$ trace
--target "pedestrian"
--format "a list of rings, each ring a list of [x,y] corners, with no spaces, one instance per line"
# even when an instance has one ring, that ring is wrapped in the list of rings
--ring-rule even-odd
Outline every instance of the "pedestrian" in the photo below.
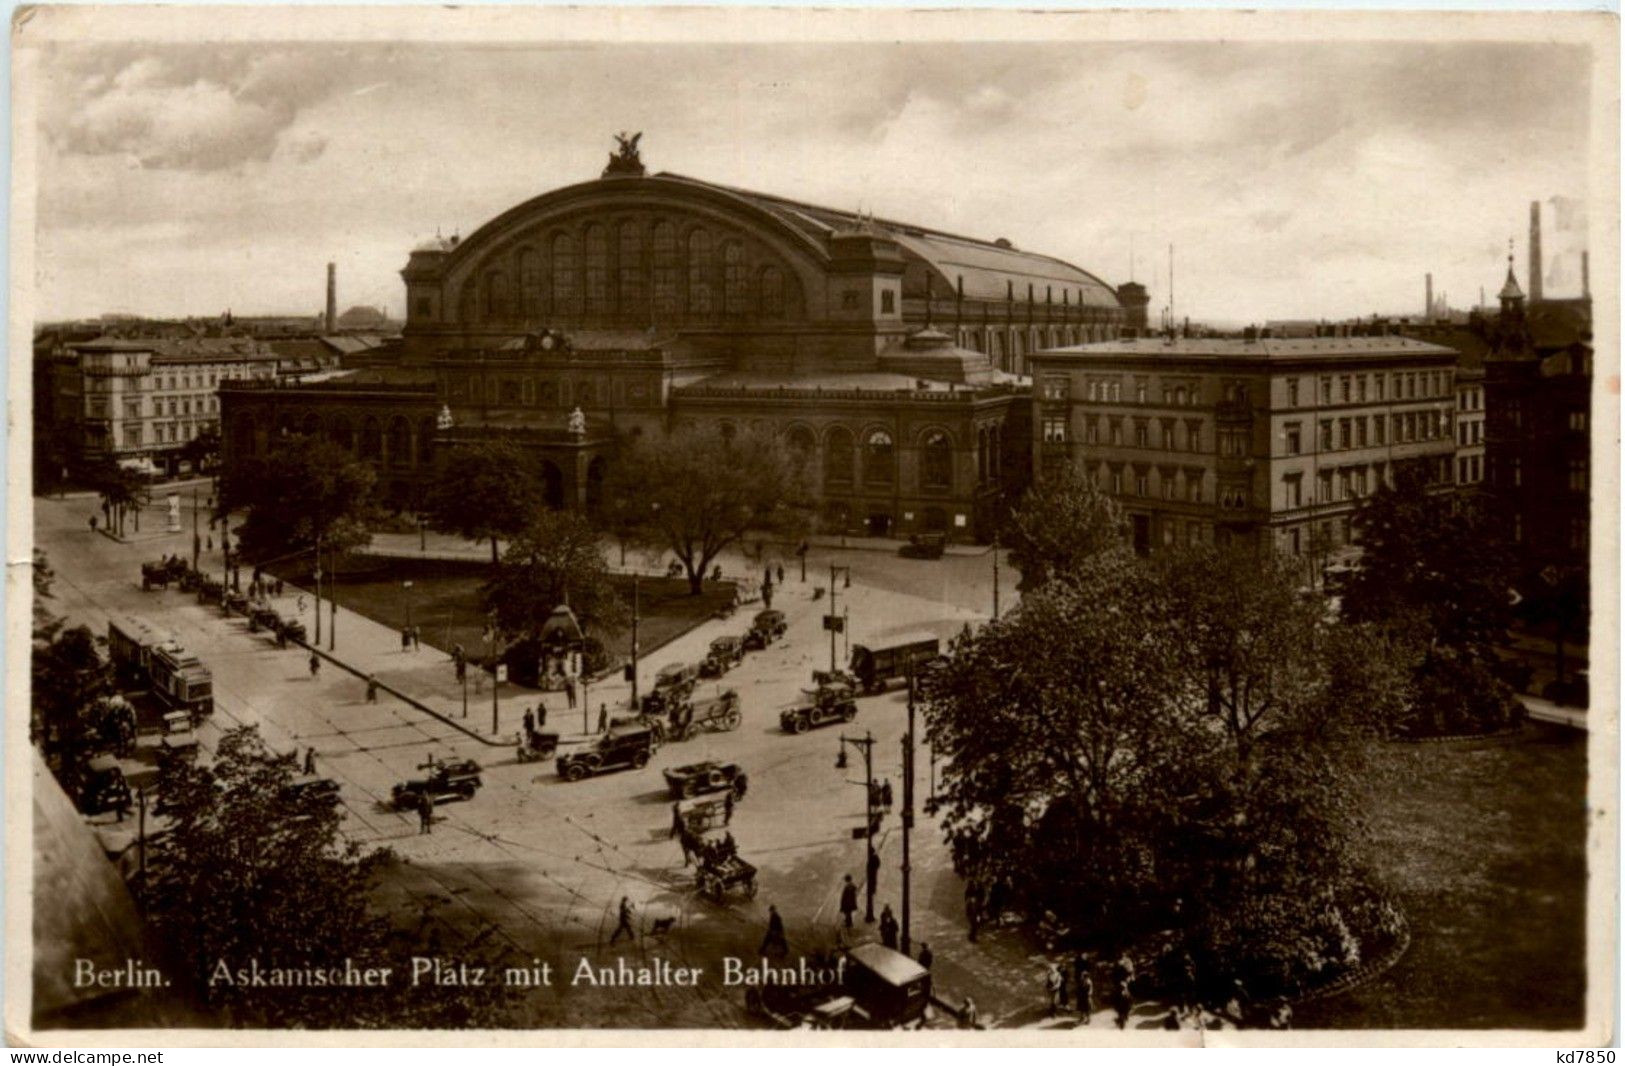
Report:
[[[697,843],[685,824],[678,827],[677,833],[680,846],[683,852],[685,867],[689,865],[693,859]]]
[[[366,690],[366,701],[369,703],[377,703],[378,683],[376,677],[369,674],[367,681]]]
[[[771,584],[762,586],[762,596],[764,608],[771,609],[772,605],[773,588]]]
[[[1074,959],[1074,981],[1075,997],[1078,1009],[1082,1016],[1082,1024],[1090,1024],[1093,1010],[1094,994],[1092,977],[1086,964],[1078,965],[1085,958],[1080,954]]]
[[[535,720],[533,712],[527,709],[522,717],[524,734],[527,738],[534,732],[535,726]]]
[[[967,995],[959,1012],[960,1024],[962,1028],[973,1029],[978,1028],[978,1011],[973,999]]]
[[[536,725],[538,729],[545,728],[547,713],[546,705],[540,702],[536,705]]]
[[[466,658],[464,646],[459,642],[454,644],[452,652],[452,658],[454,662],[460,664],[464,662]]]
[[[888,903],[883,908],[879,923],[879,930],[883,945],[888,948],[895,950],[898,944],[899,924]]]
[[[1292,1016],[1292,1010],[1289,1002],[1284,998],[1280,998],[1276,1002],[1274,1007],[1269,1016],[1268,1023],[1269,1028],[1279,1030],[1286,1030],[1291,1028]]]
[[[1061,982],[1058,995],[1059,1005],[1062,1010],[1067,1009],[1070,1002],[1069,994],[1070,988],[1067,970],[1058,964],[1056,968],[1060,975]]]
[[[1059,969],[1052,962],[1047,965],[1043,980],[1048,1004],[1048,1014],[1052,1017],[1056,1015],[1061,1005],[1060,998],[1064,983],[1064,979]]]
[[[776,569],[776,575],[778,584],[783,585],[785,578],[784,569],[781,563]]]
[[[616,943],[623,931],[631,938],[636,940],[636,933],[632,923],[633,909],[628,898],[623,896],[620,902],[618,923],[609,941],[611,945]]]
[[[734,793],[730,790],[725,794],[724,801],[724,822],[725,826],[730,826],[734,807]]]
[[[768,926],[760,947],[758,954],[765,957],[771,953],[782,954],[787,954],[788,948],[784,924],[782,918],[774,905],[770,905]]]
[[[570,710],[574,710],[577,704],[576,687],[576,683],[574,678],[567,678],[565,682],[565,689],[568,707]]]
[[[857,895],[857,889],[850,874],[845,874],[841,893],[839,907],[844,919],[845,928],[852,928],[854,924],[853,917],[858,908]]]
[[[307,748],[304,760],[303,771],[304,775],[312,775],[316,773],[316,753],[313,746]]]
[[[98,518],[94,515],[89,516],[89,527],[92,533],[96,532],[98,525]]]
[[[1114,989],[1114,1000],[1115,1022],[1118,1029],[1123,1030],[1132,1011],[1133,1001],[1131,986],[1132,977],[1118,980]]]
[[[420,835],[426,835],[431,833],[434,805],[433,799],[426,790],[419,793],[418,808],[420,819]]]
[[[934,955],[931,951],[928,944],[922,941],[920,951],[918,957],[918,961],[923,968],[929,971],[932,967],[934,960]]]
[[[320,659],[316,653],[312,652],[309,658],[309,672],[313,680],[318,676],[320,668]]]
[[[764,566],[763,585],[764,589],[771,588],[773,581],[773,575],[771,567]]]
[[[420,651],[421,643],[421,626],[414,624],[411,628],[411,637],[414,652]]]
[[[467,672],[466,665],[466,661],[459,659],[455,663],[455,680],[460,684],[466,681]]]
[[[212,542],[212,534],[205,536],[205,549],[212,552],[213,545]]]
[[[672,805],[672,822],[668,839],[675,837],[682,833],[686,827],[681,814],[680,802],[674,801]]]
[[[601,734],[608,732],[609,724],[608,719],[607,704],[601,704],[598,721],[598,727],[597,731]]]
[[[881,790],[881,803],[888,811],[893,807],[893,791],[889,778],[882,781]]]

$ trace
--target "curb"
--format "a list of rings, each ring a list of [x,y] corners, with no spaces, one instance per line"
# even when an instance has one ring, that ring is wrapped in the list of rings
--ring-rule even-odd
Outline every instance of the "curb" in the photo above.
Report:
[[[1503,739],[1519,735],[1524,731],[1524,725],[1520,723],[1509,727],[1486,733],[1452,734],[1448,735],[1412,737],[1400,736],[1392,736],[1388,738],[1389,742],[1405,744],[1434,744],[1455,743],[1469,741]]]
[[[1407,951],[1411,943],[1411,935],[1408,920],[1403,913],[1397,911],[1401,925],[1398,938],[1388,952],[1376,960],[1338,978],[1326,985],[1302,995],[1289,1002],[1304,1003],[1318,1001],[1348,992],[1371,982],[1392,968]]]

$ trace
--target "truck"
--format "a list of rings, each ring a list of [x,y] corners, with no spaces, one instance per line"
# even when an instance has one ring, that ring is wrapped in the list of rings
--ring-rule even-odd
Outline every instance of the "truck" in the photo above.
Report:
[[[927,664],[940,656],[940,641],[936,636],[918,638],[907,638],[882,645],[853,644],[850,657],[850,670],[866,695],[882,691],[895,682],[905,680],[911,670],[917,673]]]

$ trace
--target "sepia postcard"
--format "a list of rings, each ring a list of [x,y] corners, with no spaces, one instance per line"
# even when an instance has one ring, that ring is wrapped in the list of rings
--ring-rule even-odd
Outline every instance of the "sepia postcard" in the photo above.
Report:
[[[29,6],[14,15],[6,673],[6,1039],[21,1046],[857,1045],[1597,1047],[1617,1040],[1619,29],[1614,14],[185,6]]]

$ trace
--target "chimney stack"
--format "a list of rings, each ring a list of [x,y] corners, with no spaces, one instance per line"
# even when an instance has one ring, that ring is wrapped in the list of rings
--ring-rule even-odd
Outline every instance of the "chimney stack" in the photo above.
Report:
[[[1529,262],[1529,301],[1534,302],[1542,300],[1543,276],[1540,217],[1540,201],[1532,201],[1530,205]]]
[[[1429,322],[1433,320],[1435,312],[1433,292],[1433,278],[1430,272],[1426,274],[1426,299],[1424,311],[1424,321]]]
[[[1581,255],[1582,295],[1584,298],[1589,300],[1591,296],[1589,284],[1589,251],[1582,251]]]
[[[336,283],[335,264],[329,261],[327,268],[326,308],[324,326],[325,332],[330,334],[336,332]]]

